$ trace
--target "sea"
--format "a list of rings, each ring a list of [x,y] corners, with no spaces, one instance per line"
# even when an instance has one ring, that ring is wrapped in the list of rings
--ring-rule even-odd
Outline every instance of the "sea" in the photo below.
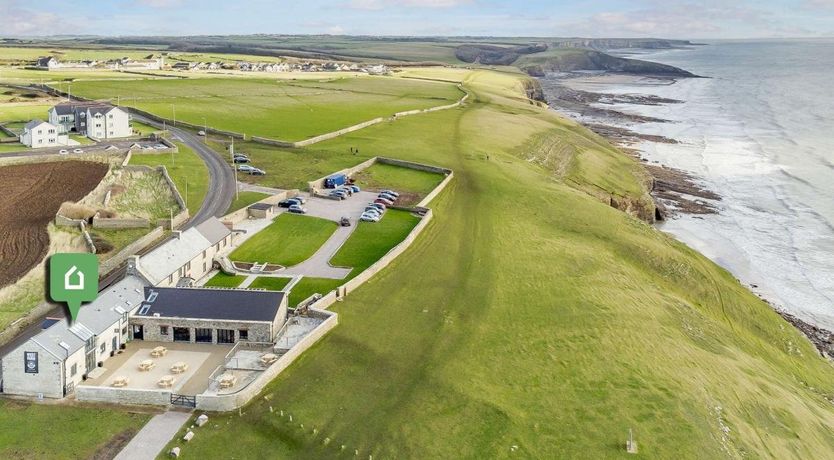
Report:
[[[680,144],[642,142],[636,146],[647,160],[690,172],[706,187],[723,196],[715,215],[682,215],[662,223],[659,227],[731,271],[738,279],[775,306],[817,326],[834,331],[834,39],[796,40],[726,41],[712,42],[686,49],[645,52],[628,56],[672,65],[709,78],[681,79],[673,83],[649,80],[597,82],[581,89],[608,93],[653,95],[684,101],[676,104],[652,105],[621,104],[606,108],[668,120],[668,123],[642,123],[627,125],[634,131],[676,139]]]

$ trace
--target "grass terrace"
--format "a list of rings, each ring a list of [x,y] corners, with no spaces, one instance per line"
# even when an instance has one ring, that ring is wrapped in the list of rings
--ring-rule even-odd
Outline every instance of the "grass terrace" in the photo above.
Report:
[[[402,206],[415,205],[439,184],[446,177],[440,174],[412,169],[388,164],[377,163],[354,176],[358,185],[363,189],[374,191],[389,189],[396,191],[400,194],[397,204]]]
[[[247,277],[240,275],[229,275],[223,272],[219,272],[206,282],[204,286],[209,287],[235,288],[239,286]]]
[[[288,285],[292,278],[274,277],[266,277],[262,276],[255,279],[249,287],[253,289],[263,289],[275,291],[279,291],[283,290]]]
[[[270,195],[264,193],[249,191],[242,191],[244,192],[239,192],[238,197],[234,199],[229,208],[227,212],[230,213],[246,207],[254,203],[264,199],[270,196]]]
[[[184,144],[176,143],[179,149],[178,153],[147,153],[133,152],[129,164],[134,165],[145,165],[153,167],[164,165],[178,190],[185,200],[190,214],[194,215],[199,209],[208,190],[209,180],[207,167],[200,157],[192,150]]]
[[[120,96],[122,104],[136,107],[166,118],[202,125],[204,116],[208,126],[246,134],[290,141],[297,141],[340,129],[379,117],[388,117],[397,112],[449,104],[464,95],[454,84],[386,77],[356,77],[327,80],[283,80],[240,78],[220,79],[216,78],[173,80],[93,81],[73,82],[72,93],[88,98],[116,100]]]
[[[286,266],[293,266],[306,260],[314,254],[327,240],[337,228],[337,223],[328,220],[306,216],[287,213],[282,213],[267,227],[254,235],[231,253],[229,257],[232,261],[270,263]]]

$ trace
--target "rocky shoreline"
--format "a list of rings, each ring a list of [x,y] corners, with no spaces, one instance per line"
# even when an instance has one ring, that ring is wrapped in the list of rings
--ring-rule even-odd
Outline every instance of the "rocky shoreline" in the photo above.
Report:
[[[715,202],[722,200],[720,195],[700,185],[698,179],[687,172],[657,164],[650,164],[634,146],[643,141],[671,144],[678,144],[677,140],[662,136],[639,133],[624,126],[646,123],[668,123],[668,120],[623,112],[600,106],[618,104],[659,105],[664,104],[677,104],[684,101],[648,95],[626,94],[615,94],[588,91],[572,88],[564,83],[569,80],[580,78],[587,75],[564,74],[557,77],[544,78],[539,80],[544,98],[551,107],[575,119],[591,130],[607,139],[631,156],[644,163],[645,168],[653,180],[651,193],[658,207],[660,220],[673,217],[679,213],[700,215],[718,213]],[[654,81],[674,83],[674,79],[664,76],[652,77]]]

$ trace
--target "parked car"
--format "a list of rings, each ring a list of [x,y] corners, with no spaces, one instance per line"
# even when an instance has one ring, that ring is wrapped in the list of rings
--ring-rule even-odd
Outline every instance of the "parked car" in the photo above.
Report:
[[[334,190],[329,193],[329,196],[335,197],[341,200],[343,200],[347,198],[346,194],[337,190]]]
[[[381,214],[384,213],[384,210],[373,206],[368,206],[362,211],[365,212],[376,212]]]
[[[352,188],[351,188],[347,186],[337,189],[344,192],[348,194],[346,195],[352,196],[353,192]]]
[[[198,136],[205,136],[206,134],[206,132],[202,130],[201,130],[197,132]]]
[[[250,165],[244,165],[239,165],[237,169],[241,172],[248,172],[253,170],[256,169],[256,168]]]
[[[375,208],[369,208],[371,209],[366,208],[363,212],[363,214],[377,215],[377,216],[381,217],[383,213],[377,209]]]
[[[351,226],[351,223],[349,218],[347,217],[342,217],[339,222],[340,226],[344,227],[348,227]]]
[[[307,209],[298,204],[293,204],[295,205],[291,205],[288,209],[288,212],[298,214],[305,214],[307,213]]]
[[[385,193],[380,193],[377,197],[387,199],[393,202],[397,201],[397,197]]]
[[[254,168],[247,173],[251,175],[256,175],[261,176],[266,175],[266,172],[263,170],[258,168]]]
[[[306,197],[302,196],[303,195],[299,195],[292,198],[291,199],[296,201],[300,204],[305,204],[307,201]]]
[[[385,204],[373,202],[375,203],[369,203],[368,207],[369,206],[374,207],[378,209],[383,212],[388,208],[384,205]]]
[[[73,153],[79,154],[84,152],[83,151],[83,150],[79,148],[75,148],[77,149],[73,149]]]
[[[380,193],[383,193],[391,195],[398,198],[400,195],[400,194],[392,190],[391,190],[385,189],[387,190],[381,190]]]
[[[233,159],[233,162],[236,163],[249,163],[250,161],[248,158],[244,157],[235,156]]]
[[[360,220],[366,222],[379,222],[380,220],[380,216],[365,213],[361,215]]]
[[[289,198],[291,199],[286,199],[279,202],[278,206],[282,208],[288,208],[293,205],[298,205],[303,204],[294,198]]]
[[[62,155],[68,154],[69,153],[68,150],[64,149],[60,149],[58,153]]]
[[[393,201],[383,198],[379,197],[373,202],[383,204],[387,206],[390,206],[394,204]]]
[[[353,193],[358,193],[361,191],[360,187],[359,187],[355,185],[348,185],[347,187],[351,189]]]

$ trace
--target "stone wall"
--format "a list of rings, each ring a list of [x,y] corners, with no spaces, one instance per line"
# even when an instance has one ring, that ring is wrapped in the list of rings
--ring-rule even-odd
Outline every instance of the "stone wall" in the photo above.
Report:
[[[268,383],[274,379],[303,353],[318,341],[338,324],[338,314],[331,312],[310,309],[312,314],[325,316],[326,320],[318,326],[261,374],[257,379],[237,393],[225,395],[197,395],[197,409],[209,411],[230,411],[243,406],[260,393]]]
[[[380,163],[412,169],[444,175],[452,173],[452,170],[445,168],[434,166],[403,160],[386,157],[377,157],[376,162]]]
[[[312,193],[316,193],[317,190],[324,189],[324,182],[326,178],[339,174],[343,174],[350,176],[366,169],[371,166],[377,161],[377,157],[373,157],[355,166],[338,171],[317,179],[308,183],[308,190]]]
[[[100,263],[99,273],[108,273],[118,267],[123,263],[131,256],[141,251],[163,236],[164,231],[162,226],[155,228],[145,235],[128,245],[116,254]]]
[[[173,331],[174,327],[190,328],[190,342],[195,344],[195,328],[212,329],[212,343],[217,343],[217,330],[234,330],[235,341],[239,340],[239,330],[248,330],[248,341],[255,342],[268,342],[272,341],[277,330],[271,322],[206,320],[163,317],[139,316],[132,316],[130,320],[131,325],[144,325],[143,340],[151,342],[173,342],[174,335]],[[168,333],[164,336],[160,332],[160,326],[168,326]]]
[[[149,219],[139,218],[103,218],[99,217],[99,213],[98,213],[93,217],[92,226],[94,228],[117,229],[142,228],[147,228],[151,225]]]
[[[443,191],[454,178],[454,174],[451,170],[446,176],[442,182],[433,190],[422,199],[415,207],[427,207],[430,202]]]
[[[248,206],[228,214],[220,218],[223,223],[228,225],[231,224],[233,225],[248,219]],[[294,189],[292,190],[286,190],[258,201],[255,203],[264,203],[272,205],[276,205],[282,200],[293,197],[298,196],[299,191]]]
[[[201,130],[210,133],[233,137],[239,139],[246,140],[245,134],[231,131],[222,130],[210,127],[205,127],[201,125],[185,122],[178,120],[176,122],[170,119],[163,117],[132,107],[123,106],[122,108],[132,114],[136,114],[159,123],[165,123],[169,125],[180,127],[184,127],[196,130]]]
[[[105,387],[88,386],[82,385],[75,388],[76,399],[79,401],[139,405],[149,405],[166,406],[170,404],[172,391],[168,390],[151,390]]]

